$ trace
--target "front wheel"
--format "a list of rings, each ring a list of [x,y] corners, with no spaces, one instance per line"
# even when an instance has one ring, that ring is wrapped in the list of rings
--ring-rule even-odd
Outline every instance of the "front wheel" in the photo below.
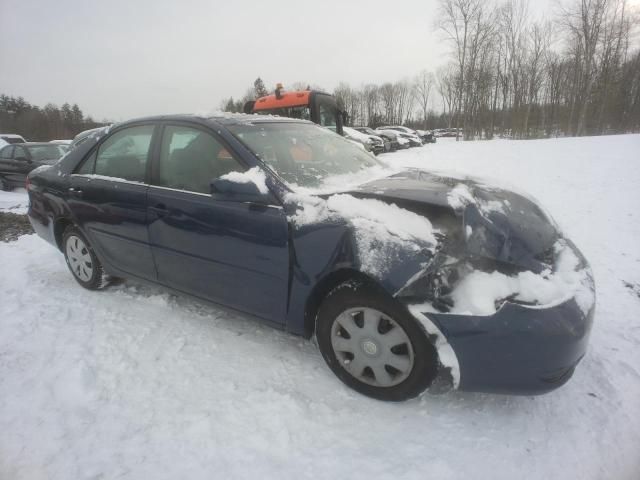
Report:
[[[90,290],[96,290],[102,288],[108,281],[101,264],[87,240],[77,227],[71,226],[65,230],[63,237],[63,250],[68,267],[77,282],[82,286]]]
[[[362,394],[381,400],[401,401],[417,396],[432,383],[437,373],[438,358],[435,349],[428,339],[424,330],[412,316],[393,299],[375,292],[362,284],[347,282],[335,288],[326,298],[319,309],[316,321],[316,335],[321,352],[328,365],[341,381]]]

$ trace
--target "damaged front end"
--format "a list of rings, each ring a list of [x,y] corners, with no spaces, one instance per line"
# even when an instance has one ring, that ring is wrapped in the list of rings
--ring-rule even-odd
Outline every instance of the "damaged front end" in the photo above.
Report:
[[[442,226],[434,257],[422,270],[394,294],[425,327],[434,341],[442,363],[440,379],[436,386],[439,391],[448,386],[473,391],[516,393],[543,393],[559,386],[568,380],[585,352],[593,317],[595,292],[592,273],[585,259],[573,243],[563,237],[552,219],[534,202],[520,195],[467,182],[452,185],[447,195],[447,201],[461,222],[460,227]]]

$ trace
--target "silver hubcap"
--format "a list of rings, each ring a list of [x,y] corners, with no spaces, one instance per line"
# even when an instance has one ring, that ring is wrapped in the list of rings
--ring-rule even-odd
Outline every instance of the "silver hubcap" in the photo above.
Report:
[[[66,245],[66,256],[71,270],[76,277],[85,282],[89,281],[93,274],[93,266],[90,254],[83,240],[73,234],[72,236],[68,237]]]
[[[399,384],[409,376],[414,364],[414,353],[409,339],[406,333],[398,323],[378,310],[364,307],[347,309],[335,319],[331,331],[331,342],[337,358],[347,372],[360,381],[374,386],[389,387]]]

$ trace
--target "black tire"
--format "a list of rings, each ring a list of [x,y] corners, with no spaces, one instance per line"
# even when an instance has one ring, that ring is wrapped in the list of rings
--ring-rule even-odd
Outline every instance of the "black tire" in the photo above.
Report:
[[[320,350],[327,364],[338,378],[348,386],[365,395],[376,399],[388,401],[402,401],[415,397],[429,387],[436,377],[438,369],[438,356],[424,329],[401,304],[385,293],[377,291],[359,282],[349,281],[340,285],[330,292],[320,306],[316,319],[316,335]],[[351,374],[342,364],[332,345],[332,332],[333,324],[341,313],[359,307],[375,309],[391,319],[404,330],[413,350],[413,364],[409,374],[398,384],[391,386],[378,386],[363,382]]]
[[[103,288],[108,282],[108,278],[104,271],[102,264],[101,264],[89,242],[78,228],[74,226],[69,226],[64,231],[62,243],[62,248],[67,265],[75,280],[83,287],[90,290],[97,290]],[[90,270],[86,269],[82,270],[83,273],[90,272],[89,276],[80,275],[78,265],[74,268],[74,262],[68,253],[68,245],[74,243],[74,239],[79,239],[84,244],[81,253],[89,255],[90,261],[90,266],[88,262],[83,262],[86,266],[90,267]]]

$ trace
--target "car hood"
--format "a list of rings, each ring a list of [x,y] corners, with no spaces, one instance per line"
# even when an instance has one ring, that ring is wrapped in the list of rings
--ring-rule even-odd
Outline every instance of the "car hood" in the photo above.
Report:
[[[413,169],[367,183],[349,193],[358,197],[376,198],[424,215],[440,230],[443,236],[464,249],[465,253],[490,259],[533,271],[537,273],[545,269],[547,257],[552,254],[553,246],[561,235],[556,224],[535,201],[522,194],[489,185],[477,180],[438,175],[421,170]]]

